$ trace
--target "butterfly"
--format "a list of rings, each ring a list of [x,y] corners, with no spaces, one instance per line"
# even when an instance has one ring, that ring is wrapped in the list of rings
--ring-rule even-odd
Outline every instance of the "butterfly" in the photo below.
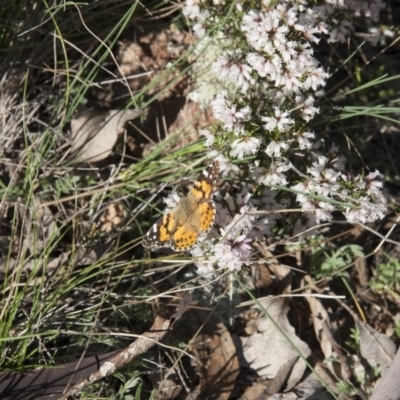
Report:
[[[195,244],[200,236],[208,232],[214,223],[216,211],[215,205],[212,199],[220,169],[218,161],[214,161],[200,174],[190,190],[187,196],[181,198],[177,206],[158,220],[149,230],[142,241],[142,245],[147,248],[156,247],[169,247],[175,251],[183,251],[191,249]]]

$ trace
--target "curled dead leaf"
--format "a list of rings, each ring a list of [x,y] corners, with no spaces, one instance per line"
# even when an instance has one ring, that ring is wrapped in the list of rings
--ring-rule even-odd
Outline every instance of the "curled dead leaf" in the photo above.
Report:
[[[102,160],[109,156],[118,138],[118,134],[122,132],[125,123],[142,115],[143,111],[139,110],[111,110],[107,111],[95,109],[90,109],[81,113],[75,118],[71,119],[71,136],[72,160],[80,162],[97,162]]]

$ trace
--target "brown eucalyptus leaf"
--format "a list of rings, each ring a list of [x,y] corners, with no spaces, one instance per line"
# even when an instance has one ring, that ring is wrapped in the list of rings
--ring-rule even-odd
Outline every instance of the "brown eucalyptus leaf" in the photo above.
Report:
[[[198,393],[199,398],[204,399],[214,398],[220,400],[229,399],[233,389],[235,381],[239,373],[239,362],[236,353],[236,348],[229,332],[223,323],[218,321],[214,316],[210,316],[208,312],[204,312],[200,310],[192,310],[187,316],[193,326],[203,326],[200,333],[192,342],[190,349],[194,354],[200,363],[200,384],[197,389],[190,393],[190,398],[196,398],[195,393]]]
[[[312,296],[304,296],[309,305],[311,310],[312,318],[314,329],[316,336],[320,343],[321,349],[326,359],[332,358],[333,350],[332,344],[327,335],[323,327],[325,321],[330,326],[330,322],[328,313],[320,301],[316,298]],[[330,370],[334,373],[332,363],[328,363]]]

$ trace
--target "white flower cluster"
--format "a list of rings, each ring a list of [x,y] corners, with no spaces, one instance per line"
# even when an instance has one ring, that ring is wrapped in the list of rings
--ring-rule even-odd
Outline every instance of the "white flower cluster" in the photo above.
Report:
[[[214,246],[211,240],[206,240],[199,243],[193,248],[191,252],[194,257],[200,257],[199,261],[196,263],[199,273],[204,274],[213,272],[215,265],[220,268],[227,268],[232,271],[240,270],[242,266],[250,264],[252,250],[250,244],[255,238],[263,239],[265,235],[269,234],[268,220],[264,215],[252,214],[252,211],[256,211],[254,206],[250,201],[251,195],[245,188],[242,194],[238,195],[235,203],[231,197],[225,199],[227,207],[221,206],[221,201],[217,203],[217,219],[216,223],[219,227],[220,239],[219,243]],[[209,250],[212,255],[205,255]],[[209,236],[215,236],[213,231]]]
[[[230,141],[230,156],[239,160],[264,150],[270,156],[276,156],[282,149],[286,150],[296,142],[300,148],[310,148],[313,134],[300,132],[296,128],[296,123],[309,121],[319,110],[314,105],[316,96],[321,94],[318,90],[325,85],[328,75],[314,58],[311,43],[319,40],[316,35],[327,32],[327,25],[324,21],[334,14],[335,8],[331,6],[332,11],[323,13],[320,9],[305,7],[305,2],[288,1],[274,2],[274,7],[261,10],[242,11],[243,16],[236,34],[246,39],[245,50],[230,50],[236,41],[231,38],[226,41],[227,48],[212,65],[211,71],[221,82],[225,82],[227,87],[234,87],[234,91],[219,93],[211,103],[214,117],[222,122],[223,129],[228,133],[233,132],[236,137]],[[185,10],[186,16],[204,24],[207,18],[203,18],[205,14],[210,15],[212,8],[201,10],[200,1],[188,1]],[[278,147],[268,139],[275,135],[280,143]],[[246,2],[242,2],[241,9],[245,7]],[[223,39],[218,38],[223,44]]]
[[[307,123],[320,111],[315,105],[316,99],[322,96],[328,75],[314,57],[312,45],[318,44],[320,37],[325,36],[329,42],[343,42],[352,28],[351,19],[360,14],[376,20],[384,3],[380,0],[360,1],[326,0],[324,5],[315,6],[315,2],[310,0],[279,0],[273,2],[262,0],[260,10],[250,8],[255,2],[243,0],[235,2],[231,18],[226,18],[219,6],[227,8],[224,2],[207,6],[207,1],[187,0],[184,12],[187,17],[195,22],[194,31],[199,37],[209,35],[210,43],[215,37],[218,42],[220,54],[209,70],[227,90],[219,92],[210,104],[215,118],[221,122],[219,129],[202,131],[210,151],[210,156],[220,162],[222,173],[226,175],[235,168],[229,159],[242,160],[250,156],[255,157],[254,163],[249,169],[251,173],[248,189],[260,194],[260,188],[269,187],[268,192],[277,191],[277,186],[287,186],[297,194],[296,199],[314,225],[331,219],[333,210],[341,210],[349,222],[370,222],[385,215],[386,206],[381,191],[381,183],[375,180],[379,176],[378,172],[362,177],[352,177],[344,171],[345,160],[335,148],[326,157],[315,151],[313,156],[307,151],[315,147],[315,134],[306,130]],[[215,245],[205,242],[194,249],[193,255],[205,254],[209,248],[213,254],[199,264],[204,272],[213,264],[235,270],[250,260],[250,244],[254,237],[255,227],[260,221],[243,205],[235,213],[220,210],[221,215],[229,216],[229,221],[219,221],[221,241]],[[252,199],[251,211],[264,210],[263,196],[257,200]],[[280,199],[278,206],[282,207],[291,195],[286,192]],[[300,169],[307,170],[307,174],[299,172],[293,164],[297,160],[303,165]],[[265,223],[260,231],[264,236],[273,222],[269,216],[269,228]],[[316,160],[309,168],[305,165],[310,159]]]
[[[382,182],[374,180],[381,176],[378,171],[371,173],[364,178],[361,176],[349,177],[339,170],[335,169],[335,162],[324,156],[319,156],[317,162],[313,163],[312,167],[308,168],[309,178],[291,187],[298,192],[296,199],[304,211],[312,211],[315,215],[315,223],[331,220],[335,207],[329,200],[330,198],[343,203],[344,210],[344,214],[348,222],[355,223],[367,223],[384,217],[386,210],[385,200],[381,192]],[[345,204],[351,202],[351,206],[346,206]],[[357,190],[350,190],[355,187]],[[351,199],[348,193],[352,194]]]

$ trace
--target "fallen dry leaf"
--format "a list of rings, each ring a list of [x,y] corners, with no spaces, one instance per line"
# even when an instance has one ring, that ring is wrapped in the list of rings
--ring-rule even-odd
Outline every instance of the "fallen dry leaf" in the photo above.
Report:
[[[323,327],[324,323],[328,324],[330,327],[330,322],[328,313],[320,301],[316,298],[312,296],[305,296],[305,299],[308,303],[310,307],[311,311],[313,324],[315,333],[317,338],[320,343],[321,349],[326,359],[330,359],[333,354],[333,349],[332,344],[330,340]],[[335,372],[331,361],[326,364],[333,374]]]
[[[373,394],[369,400],[394,399],[400,399],[400,386],[398,381],[400,366],[400,349],[399,349],[392,363],[387,371],[380,380],[377,385]]]
[[[249,337],[241,338],[245,365],[256,371],[259,376],[267,377],[269,379],[274,379],[284,365],[294,358],[300,357],[298,352],[294,350],[292,346],[288,341],[276,328],[269,318],[265,317],[259,320],[258,332]],[[308,357],[311,352],[307,344],[299,339],[294,329],[290,324],[287,317],[288,307],[284,298],[278,298],[276,299],[267,299],[262,301],[263,306],[267,310],[271,317],[287,336],[293,344],[301,353],[304,357]],[[288,376],[285,390],[289,390],[300,381],[304,373],[306,366],[303,360],[299,358]]]
[[[356,325],[360,332],[360,351],[362,356],[371,364],[378,363],[382,370],[387,369],[391,363],[396,353],[396,347],[393,341],[385,335],[380,333],[367,324],[364,323],[358,319],[356,319]]]
[[[200,384],[197,390],[199,398],[204,399],[208,399],[212,398],[220,400],[229,399],[233,389],[235,381],[239,373],[239,362],[236,353],[236,349],[231,336],[225,325],[212,316],[210,318],[208,313],[199,310],[193,311],[186,315],[198,326],[204,325],[199,335],[195,338],[190,347],[191,351],[195,354],[200,362]]]
[[[91,109],[83,112],[71,120],[71,137],[72,157],[74,161],[83,162],[97,162],[102,160],[109,156],[118,138],[118,134],[122,132],[125,123],[130,120],[142,115],[143,111],[139,110],[111,110],[107,111],[95,109]]]

